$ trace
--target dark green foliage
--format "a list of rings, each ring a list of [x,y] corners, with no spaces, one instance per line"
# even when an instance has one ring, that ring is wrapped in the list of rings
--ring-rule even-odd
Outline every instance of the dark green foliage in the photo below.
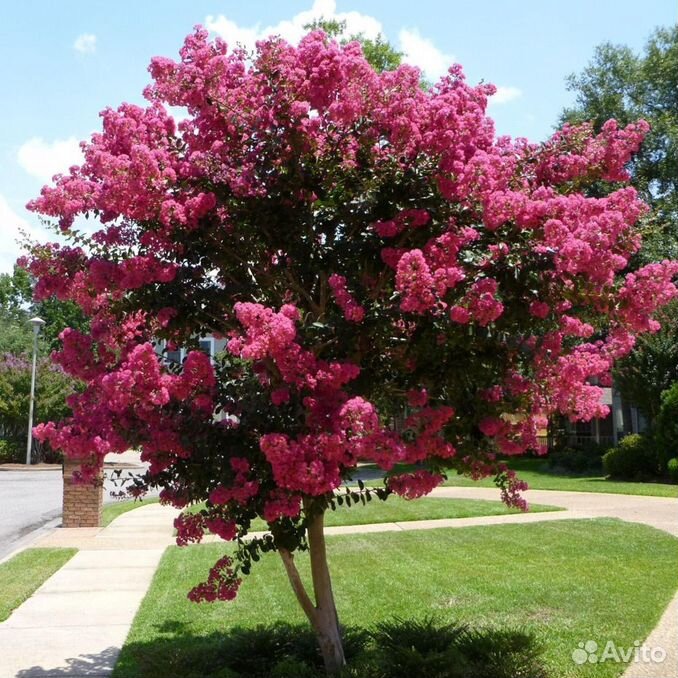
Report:
[[[678,456],[678,380],[673,385],[662,394],[661,406],[657,417],[655,421],[655,428],[654,430],[660,466],[662,470],[667,468],[668,460]]]
[[[21,458],[22,451],[17,442],[3,439],[0,439],[0,464],[7,463],[18,462]],[[25,455],[25,450],[23,450],[23,451]]]
[[[678,457],[674,457],[668,461],[667,465],[667,469],[668,475],[672,483],[678,483]]]
[[[626,480],[646,480],[656,478],[659,474],[659,463],[651,441],[639,434],[632,434],[623,438],[616,447],[609,450],[603,457],[603,465],[606,473],[612,478]]]
[[[429,678],[482,678],[489,676],[496,678],[542,678],[547,674],[540,660],[542,649],[532,635],[517,630],[472,629],[464,625],[454,624],[442,624],[431,618],[420,620],[407,620],[397,619],[379,624],[371,634],[371,654],[367,672],[351,674],[377,678],[399,678],[403,676],[425,676]]]
[[[559,447],[548,453],[547,459],[549,467],[555,471],[566,472],[574,474],[582,474],[597,473],[602,470],[602,457],[609,448],[594,441],[591,441],[575,447],[571,446],[565,446]]]
[[[674,301],[659,314],[657,319],[661,322],[662,327],[657,333],[641,335],[638,339],[634,352],[619,362],[614,371],[615,384],[625,399],[637,406],[651,422],[655,419],[661,406],[661,394],[678,380],[678,302]]]
[[[368,630],[356,627],[342,629],[347,665],[341,678],[402,678],[406,676],[432,678],[545,678],[548,674],[542,664],[542,647],[530,634],[520,631],[500,629],[475,630],[463,625],[439,622],[434,619],[410,620],[397,619],[383,622]],[[251,628],[235,628],[223,637],[192,638],[185,645],[180,636],[169,641],[174,658],[173,667],[182,678],[320,678],[326,675],[313,631],[305,626],[275,624]],[[135,653],[142,675],[146,675],[144,649],[140,646]],[[149,665],[149,675],[154,675]]]
[[[4,358],[0,355],[0,439],[5,443],[0,449],[0,461],[9,462],[20,462],[25,460],[25,451],[30,393],[31,365],[29,361],[21,358]],[[63,419],[69,412],[65,399],[74,391],[74,380],[45,360],[39,362],[36,377],[34,424]],[[34,445],[34,461],[43,461],[52,462],[60,460],[60,455],[55,454],[46,444],[40,444],[36,441]]]

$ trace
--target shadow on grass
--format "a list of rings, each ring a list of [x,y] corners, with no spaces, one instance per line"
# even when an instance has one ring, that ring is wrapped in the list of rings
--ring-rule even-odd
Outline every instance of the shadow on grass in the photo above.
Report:
[[[342,678],[399,678],[410,675],[437,678],[548,678],[541,657],[542,648],[531,635],[520,630],[473,630],[461,625],[439,623],[432,619],[416,620],[394,620],[370,628],[348,627],[343,630],[347,668]],[[124,646],[113,678],[165,678],[172,675],[187,678],[322,678],[325,674],[314,636],[307,626],[279,624],[249,628],[232,628],[227,634],[191,635],[181,622],[168,622],[157,627],[159,637],[146,642],[131,642]]]

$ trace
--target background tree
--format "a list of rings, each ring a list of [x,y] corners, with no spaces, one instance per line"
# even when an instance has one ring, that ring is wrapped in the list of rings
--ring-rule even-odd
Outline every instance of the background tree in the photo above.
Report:
[[[33,333],[29,322],[30,318],[37,315],[46,321],[39,336],[39,354],[45,356],[60,345],[58,337],[63,330],[68,327],[84,331],[88,330],[88,319],[81,309],[74,303],[68,300],[62,301],[55,298],[48,298],[37,302],[33,300],[33,282],[27,272],[16,266],[12,274],[0,274],[0,355],[7,354],[18,356],[31,353],[33,344]]]
[[[31,293],[30,279],[28,273],[22,269],[17,267],[12,274],[0,273],[0,356],[4,354],[11,354],[18,355],[31,350],[32,344],[32,331],[28,322],[30,316],[28,312]]]
[[[642,55],[635,54],[628,46],[605,43],[598,47],[589,65],[579,74],[570,75],[567,88],[576,94],[576,105],[564,111],[561,122],[581,123],[590,120],[597,132],[605,122],[612,118],[623,124],[640,119],[648,120],[651,128],[639,152],[631,161],[629,167],[633,182],[643,198],[652,208],[643,225],[645,236],[644,246],[638,256],[640,263],[678,257],[678,25],[659,29],[649,39]]]
[[[663,392],[678,380],[678,305],[673,303],[659,315],[662,327],[657,333],[644,335],[640,337],[634,351],[627,357],[620,361],[614,371],[615,383],[626,399],[636,405],[651,423],[659,413]]]
[[[56,361],[83,383],[83,391],[70,398],[71,420],[37,427],[35,435],[83,462],[83,475],[94,473],[106,454],[137,445],[150,465],[146,483],[161,487],[161,500],[179,507],[206,500],[206,508],[176,520],[179,545],[199,541],[207,529],[235,545],[188,595],[194,600],[230,600],[263,552],[278,552],[298,600],[315,631],[329,673],[337,673],[345,661],[324,541],[324,513],[342,503],[354,506],[398,494],[412,500],[428,493],[450,473],[495,477],[507,504],[524,507],[523,485],[496,457],[539,449],[538,434],[547,417],[559,412],[579,421],[606,413],[593,379],[608,383],[614,361],[629,351],[636,335],[656,327],[651,314],[675,296],[678,263],[651,264],[625,277],[622,273],[640,244],[635,225],[645,208],[632,188],[620,188],[597,200],[583,193],[595,181],[624,182],[626,164],[648,129],[644,122],[621,128],[609,121],[596,136],[585,128],[567,128],[542,145],[495,138],[493,122],[484,115],[493,85],[468,86],[457,64],[434,87],[422,89],[419,70],[407,65],[377,73],[355,41],[343,46],[314,31],[294,47],[277,38],[260,42],[252,59],[199,29],[185,40],[180,61],[153,58],[147,108],[127,104],[103,112],[103,128],[84,148],[84,164],[43,191],[29,208],[54,218],[76,246],[39,245],[23,263],[36,279],[35,297],[74,301],[90,317],[90,331],[65,330]],[[159,340],[198,349],[196,337],[211,333],[228,337],[227,353],[214,363],[200,350],[191,350],[177,369],[162,363]],[[374,462],[387,473],[379,489],[341,487],[358,476],[360,462]],[[89,238],[74,233],[73,220],[81,213],[98,216],[102,229]],[[309,550],[312,588],[308,590],[295,564],[298,552]],[[267,521],[270,533],[261,538],[245,539],[255,517]],[[165,106],[185,106],[189,116],[177,125]],[[417,464],[415,472],[398,471],[398,464]]]
[[[26,453],[26,443],[32,364],[26,357],[6,355],[0,357],[0,462],[24,462]],[[42,359],[38,364],[36,384],[34,420],[36,424],[52,421],[61,421],[70,412],[66,402],[74,390],[75,381],[47,359]],[[58,460],[59,455],[52,451],[48,444],[38,442],[34,448],[33,462],[42,461],[52,462]]]

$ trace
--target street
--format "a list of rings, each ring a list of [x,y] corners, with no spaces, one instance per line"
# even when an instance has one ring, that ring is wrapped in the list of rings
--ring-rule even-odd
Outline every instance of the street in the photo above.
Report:
[[[53,470],[37,471],[0,471],[0,560],[18,547],[21,539],[34,530],[61,516],[62,508],[62,479],[61,466]],[[135,451],[109,457],[111,462],[124,464],[123,478],[130,474],[143,472],[146,466],[139,462],[139,455]],[[117,500],[110,494],[128,487],[111,478],[114,468],[106,466],[103,502],[108,503]],[[157,491],[153,491],[147,496],[157,496]]]
[[[0,472],[0,559],[12,551],[23,536],[61,515],[62,489],[62,476],[60,469],[43,471],[14,471]]]

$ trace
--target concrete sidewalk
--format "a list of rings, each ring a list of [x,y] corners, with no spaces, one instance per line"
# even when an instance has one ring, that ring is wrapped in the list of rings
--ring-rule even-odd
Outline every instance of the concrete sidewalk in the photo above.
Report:
[[[102,678],[110,676],[135,614],[148,588],[165,547],[174,543],[172,522],[177,510],[151,503],[120,516],[106,528],[59,529],[39,539],[33,546],[66,546],[81,549],[74,558],[48,580],[0,626],[0,678]],[[647,524],[678,536],[678,499],[550,491],[529,491],[526,496],[530,502],[561,506],[564,511],[346,526],[327,528],[327,534],[344,534],[460,527],[592,518],[606,516]],[[641,673],[632,673],[639,667],[631,667],[625,678],[678,678],[678,671],[667,673],[676,661],[676,638],[678,633],[677,598],[647,642],[649,646],[663,647],[669,653],[663,665],[644,665]],[[499,491],[489,488],[451,487],[434,490],[433,497],[499,500]]]
[[[0,678],[69,678],[110,676],[136,612],[149,586],[165,547],[172,542],[172,518],[177,512],[155,503],[122,515],[107,528],[77,528],[57,530],[37,541],[33,546],[71,546],[81,549],[68,563],[51,577],[0,626]]]

